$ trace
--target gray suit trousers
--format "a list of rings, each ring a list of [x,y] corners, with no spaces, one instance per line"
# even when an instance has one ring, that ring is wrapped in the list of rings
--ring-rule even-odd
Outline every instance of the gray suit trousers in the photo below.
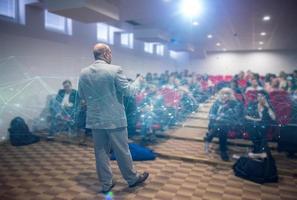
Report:
[[[138,177],[136,172],[133,167],[132,159],[128,144],[128,138],[127,127],[123,128],[113,129],[92,129],[93,137],[95,154],[96,162],[96,168],[98,177],[101,183],[103,189],[106,189],[110,187],[112,183],[112,173],[109,161],[110,149],[112,149],[116,157],[117,162],[120,170],[123,177],[129,185],[134,184],[137,180]]]

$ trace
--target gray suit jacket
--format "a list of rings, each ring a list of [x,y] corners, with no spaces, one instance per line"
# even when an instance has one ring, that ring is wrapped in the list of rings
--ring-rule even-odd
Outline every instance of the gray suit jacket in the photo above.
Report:
[[[79,80],[78,92],[82,100],[86,102],[87,107],[86,128],[95,129],[114,129],[123,127],[127,127],[127,121],[125,113],[125,109],[123,103],[123,96],[130,96],[135,94],[137,90],[138,86],[138,82],[129,83],[120,66],[112,65],[100,60],[98,60],[88,67],[84,68],[81,72]]]

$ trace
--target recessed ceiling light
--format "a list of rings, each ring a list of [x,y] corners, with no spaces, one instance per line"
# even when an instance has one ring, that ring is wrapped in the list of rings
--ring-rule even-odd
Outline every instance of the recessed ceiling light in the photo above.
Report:
[[[266,36],[267,35],[266,32],[261,32],[260,35],[262,36]]]
[[[201,0],[181,0],[180,7],[181,12],[185,17],[189,17],[192,18],[201,15],[203,11],[203,7],[202,2]]]
[[[262,50],[261,46],[260,48],[259,46],[258,50]]]
[[[263,41],[259,41],[259,45],[263,45],[265,43]]]
[[[208,33],[207,38],[211,39],[213,37],[210,33],[209,35]]]
[[[199,22],[195,21],[193,21],[192,24],[194,26],[198,26],[199,24]]]
[[[217,44],[216,42],[216,46],[220,46],[222,45],[218,42]]]
[[[272,18],[268,15],[265,16],[261,19],[264,21],[268,21]]]

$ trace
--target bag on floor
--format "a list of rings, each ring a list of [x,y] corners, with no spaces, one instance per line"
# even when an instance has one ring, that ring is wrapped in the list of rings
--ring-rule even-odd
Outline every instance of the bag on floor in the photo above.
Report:
[[[151,149],[144,147],[141,146],[136,144],[130,143],[129,142],[129,147],[133,161],[140,161],[155,160],[156,156],[156,155]],[[111,160],[116,160],[114,153],[112,153],[111,156]]]
[[[296,135],[297,130],[297,126],[295,125],[288,125],[286,126],[280,128],[280,133],[277,143],[278,141],[278,151],[283,151],[294,154],[295,153],[297,152],[297,133]]]
[[[17,117],[13,119],[10,124],[10,128],[8,130],[10,134],[10,143],[14,146],[20,146],[32,144],[37,142],[41,139],[37,136],[32,134],[29,129],[27,124],[25,123],[24,119],[20,117]]]
[[[264,183],[278,182],[278,174],[274,158],[270,155],[268,157],[262,160],[257,160],[246,157],[240,157],[237,161],[233,166],[234,175],[257,183],[263,184]]]

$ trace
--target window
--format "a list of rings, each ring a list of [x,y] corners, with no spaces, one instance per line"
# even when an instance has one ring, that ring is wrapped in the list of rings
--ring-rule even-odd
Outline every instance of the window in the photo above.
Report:
[[[106,41],[107,43],[108,39],[108,25],[107,25],[103,23],[97,23],[97,39],[102,41]]]
[[[122,32],[122,30],[118,28],[111,26],[108,25],[103,23],[97,23],[97,40],[106,42],[110,44],[114,44],[114,33],[117,32]]]
[[[154,52],[154,43],[149,43],[145,42],[144,45],[144,51],[148,53],[153,54]]]
[[[35,1],[33,0],[0,0],[0,18],[4,19],[9,21],[18,22],[21,24],[25,24],[25,8],[27,3]]]
[[[72,35],[72,20],[49,12],[46,9],[45,14],[45,25],[46,29],[54,30],[56,31],[65,33],[69,35]]]
[[[0,3],[0,15],[3,16],[11,18],[16,18],[16,0],[1,0]]]
[[[164,45],[158,44],[156,46],[156,54],[162,56],[164,55]]]
[[[130,48],[133,48],[134,43],[133,39],[134,41],[134,37],[133,33],[122,33],[121,36],[121,44],[124,46],[126,46]]]
[[[109,36],[108,43],[110,44],[114,44],[114,34],[117,32],[121,32],[124,30],[111,26],[109,26]]]

